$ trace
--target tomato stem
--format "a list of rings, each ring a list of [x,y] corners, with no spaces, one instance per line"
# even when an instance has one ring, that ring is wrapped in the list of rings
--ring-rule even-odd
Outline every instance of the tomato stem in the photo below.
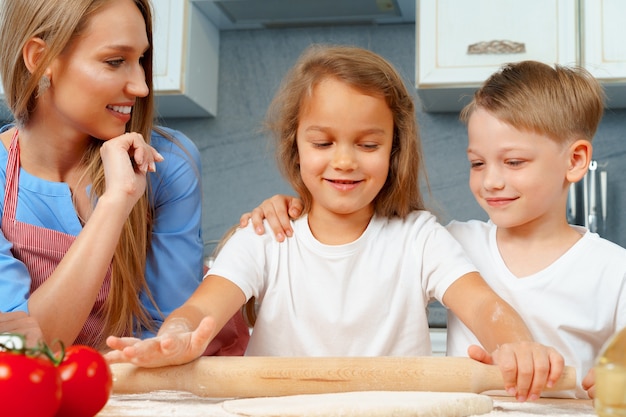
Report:
[[[21,341],[21,348],[16,348],[12,343],[4,343],[0,342],[0,350],[9,352],[15,354],[20,354],[31,357],[45,356],[47,358],[52,362],[54,366],[58,366],[63,361],[65,354],[65,348],[63,342],[57,339],[53,342],[60,345],[60,353],[56,354],[54,352],[44,341],[39,341],[36,347],[27,347],[25,337],[23,334],[15,333],[3,333],[10,336],[19,338]]]

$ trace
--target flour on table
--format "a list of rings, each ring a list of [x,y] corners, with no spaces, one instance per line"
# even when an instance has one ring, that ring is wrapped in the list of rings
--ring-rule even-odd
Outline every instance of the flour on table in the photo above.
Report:
[[[492,399],[484,395],[468,393],[423,392],[367,391],[328,394],[298,395],[279,397],[239,399],[225,401],[222,405],[225,411],[242,416],[257,417],[336,417],[407,417],[411,416],[428,417],[461,417],[489,413],[493,407]]]

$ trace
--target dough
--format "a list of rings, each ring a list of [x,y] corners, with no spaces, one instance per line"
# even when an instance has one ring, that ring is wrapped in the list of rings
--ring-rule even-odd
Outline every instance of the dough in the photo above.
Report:
[[[379,391],[361,391],[355,392],[324,394],[298,395],[281,397],[240,399],[225,401],[222,405],[227,412],[249,417],[336,417],[356,417],[406,417],[410,416],[429,417],[460,417],[488,413],[493,409],[492,399],[485,395],[470,393]]]

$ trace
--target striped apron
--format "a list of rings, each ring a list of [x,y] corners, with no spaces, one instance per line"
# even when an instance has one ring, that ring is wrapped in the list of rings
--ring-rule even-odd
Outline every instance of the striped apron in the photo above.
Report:
[[[75,236],[49,229],[17,221],[15,217],[18,198],[18,188],[20,168],[20,154],[17,128],[10,145],[6,171],[6,179],[4,205],[1,227],[6,238],[13,244],[12,251],[14,257],[24,263],[29,272],[31,279],[30,293],[34,292],[53,272],[61,261],[75,239]],[[91,312],[74,344],[85,344],[96,347],[100,346],[106,335],[97,338],[104,325],[104,316],[102,308],[108,296],[111,277],[111,267],[108,271]]]

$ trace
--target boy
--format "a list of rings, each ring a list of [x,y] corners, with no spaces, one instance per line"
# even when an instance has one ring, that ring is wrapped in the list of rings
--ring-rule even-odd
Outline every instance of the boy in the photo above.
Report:
[[[473,100],[461,113],[461,118],[468,126],[468,158],[470,162],[470,188],[477,201],[488,214],[491,221],[450,222],[448,229],[462,245],[489,285],[518,311],[529,326],[537,341],[554,347],[564,355],[566,364],[577,367],[579,381],[589,372],[604,342],[615,332],[626,325],[626,250],[581,227],[569,225],[566,218],[566,203],[569,185],[583,179],[591,160],[592,140],[602,116],[603,92],[597,81],[582,68],[551,67],[537,62],[527,61],[507,65],[491,76],[475,94]],[[452,356],[466,355],[469,346],[478,342],[469,330],[449,312],[447,355]],[[587,389],[593,387],[593,376],[589,374],[584,384]],[[581,385],[574,394],[578,397],[587,397]]]
[[[476,93],[472,101],[461,113],[461,119],[468,125],[470,173],[470,187],[477,201],[489,215],[490,221],[451,222],[447,228],[461,244],[488,284],[524,318],[536,341],[554,347],[564,356],[566,365],[576,366],[579,386],[575,392],[559,393],[560,396],[594,397],[593,363],[603,344],[613,333],[626,325],[626,250],[581,227],[569,225],[566,218],[566,204],[569,185],[582,179],[587,171],[592,155],[592,140],[602,116],[604,95],[601,86],[588,72],[580,68],[554,67],[530,60],[507,65],[490,77]],[[292,233],[285,227],[287,214],[297,218],[300,205],[297,199],[281,197],[274,201],[268,200],[254,212],[253,219],[258,231],[263,211],[279,240]],[[480,355],[475,337],[455,316],[448,313],[448,356]]]

